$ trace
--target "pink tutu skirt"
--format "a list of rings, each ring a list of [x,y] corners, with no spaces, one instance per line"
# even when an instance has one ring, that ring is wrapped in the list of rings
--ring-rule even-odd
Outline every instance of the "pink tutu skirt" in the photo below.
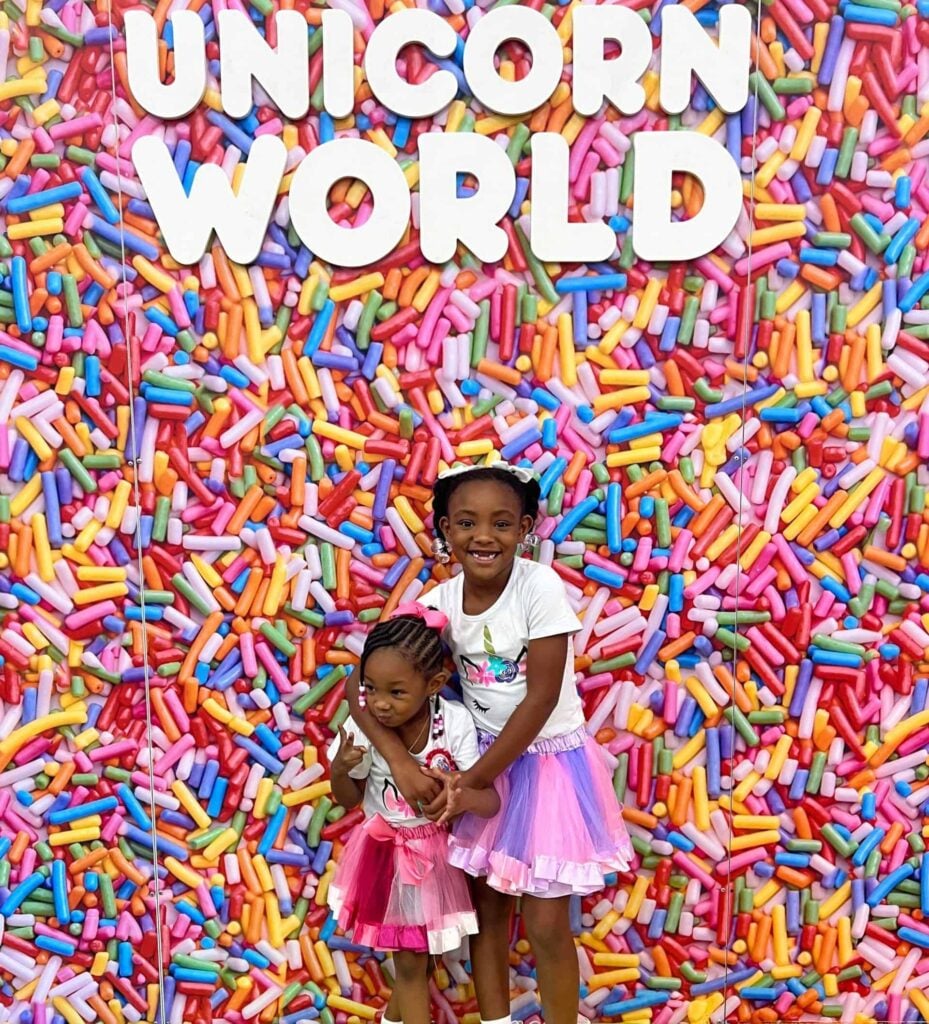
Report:
[[[504,894],[555,898],[567,895],[586,895],[603,888],[606,875],[629,868],[633,853],[605,761],[596,742],[583,727],[562,737],[537,741],[495,781],[502,805],[496,816],[487,820],[467,813],[455,822],[450,842],[452,863],[473,876],[486,877],[488,886]],[[495,737],[480,733],[481,753],[491,745]]]
[[[434,824],[404,828],[395,828],[377,815],[354,830],[343,853],[328,892],[328,901],[341,927],[358,944],[381,950],[440,954],[457,949],[467,935],[477,933],[477,922],[464,875],[448,863],[448,829]]]

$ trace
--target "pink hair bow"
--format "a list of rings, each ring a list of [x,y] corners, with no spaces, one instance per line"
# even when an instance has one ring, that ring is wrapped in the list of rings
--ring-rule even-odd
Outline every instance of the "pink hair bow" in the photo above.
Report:
[[[409,616],[422,619],[427,626],[441,633],[449,623],[446,615],[440,611],[432,609],[414,601],[403,604],[397,607],[390,617]]]

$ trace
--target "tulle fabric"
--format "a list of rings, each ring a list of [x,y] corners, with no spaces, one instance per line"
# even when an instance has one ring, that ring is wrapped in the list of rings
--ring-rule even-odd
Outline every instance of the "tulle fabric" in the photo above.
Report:
[[[500,812],[490,820],[464,814],[454,825],[450,843],[452,863],[473,876],[484,877],[492,888],[505,894],[550,897],[591,894],[603,887],[606,874],[629,869],[633,853],[606,765],[597,743],[582,728],[565,736],[536,742],[495,781],[501,800]],[[494,737],[480,734],[482,752],[492,744]]]
[[[336,915],[340,927],[358,944],[385,951],[406,951],[439,954],[457,949],[467,935],[477,933],[477,923],[464,873],[448,864],[448,829],[433,824],[397,829],[377,815],[355,829],[345,848],[328,893],[329,904]]]

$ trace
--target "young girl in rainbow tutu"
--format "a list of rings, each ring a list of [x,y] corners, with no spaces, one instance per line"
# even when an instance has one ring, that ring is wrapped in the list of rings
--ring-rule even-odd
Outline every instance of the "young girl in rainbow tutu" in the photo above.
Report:
[[[435,485],[433,507],[437,560],[448,561],[451,553],[462,569],[421,598],[449,619],[445,634],[459,671],[465,705],[477,728],[480,756],[471,767],[459,767],[450,780],[415,763],[396,735],[368,714],[359,713],[359,724],[391,768],[400,791],[430,819],[455,820],[450,841],[450,862],[471,875],[480,932],[469,940],[475,986],[483,1024],[509,1024],[509,945],[515,900],[521,897],[521,914],[535,958],[545,1024],[576,1024],[579,999],[578,963],[569,921],[569,898],[601,889],[608,874],[628,868],[632,852],[605,760],[587,729],[576,686],[572,637],[581,627],[559,575],[549,566],[516,556],[531,543],[540,497],[539,486],[529,470],[497,463],[492,466],[456,467],[441,475]],[[490,816],[484,800],[488,788],[499,793],[500,810]],[[348,685],[349,701],[356,702],[354,686]]]

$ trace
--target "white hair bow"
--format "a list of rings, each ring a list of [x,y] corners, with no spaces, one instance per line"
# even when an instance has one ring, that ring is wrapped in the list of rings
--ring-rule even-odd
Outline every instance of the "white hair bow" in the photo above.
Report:
[[[437,479],[444,480],[480,470],[498,470],[512,474],[523,484],[529,483],[534,477],[532,470],[524,467],[515,466],[499,461],[488,465],[481,464],[475,465],[458,464],[440,473]]]

